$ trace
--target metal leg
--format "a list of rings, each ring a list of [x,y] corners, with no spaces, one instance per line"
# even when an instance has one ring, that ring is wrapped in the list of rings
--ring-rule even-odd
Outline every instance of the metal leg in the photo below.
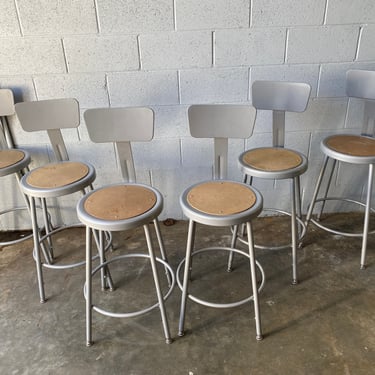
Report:
[[[231,243],[231,248],[235,248],[237,240],[238,230],[239,226],[238,225],[234,225],[236,226],[233,226],[233,231]],[[231,272],[232,271],[232,267],[234,252],[231,251],[228,258],[227,272]]]
[[[261,327],[261,323],[259,303],[257,284],[256,277],[255,259],[252,228],[250,222],[247,222],[246,227],[247,225],[247,231],[248,243],[250,262],[251,280],[253,296],[254,306],[255,319],[256,329],[256,339],[261,340],[263,339]]]
[[[360,269],[365,269],[366,248],[367,248],[367,240],[369,228],[370,213],[371,203],[372,185],[373,183],[373,164],[370,164],[369,167],[368,180],[367,193],[366,200],[365,215],[364,222],[363,237],[362,242]]]
[[[292,284],[294,285],[298,283],[297,276],[297,240],[298,242],[297,235],[297,231],[296,208],[296,200],[295,198],[296,194],[295,179],[291,179],[291,200],[292,204],[291,215],[291,224],[292,246]]]
[[[40,247],[39,234],[39,230],[37,222],[36,210],[35,201],[34,197],[30,197],[30,203],[31,215],[33,234],[35,257],[36,266],[37,272],[38,285],[40,297],[40,302],[43,303],[46,301],[44,287],[43,275],[42,270],[42,265],[40,257]]]
[[[161,234],[160,227],[159,223],[157,219],[154,219],[153,221],[158,242],[161,255],[162,259],[167,262],[168,262],[164,247],[164,243]],[[165,266],[165,273],[167,278],[168,286],[170,287],[172,282],[171,277],[169,273],[167,268]]]
[[[316,201],[320,188],[323,177],[327,166],[328,160],[328,156],[325,156],[324,162],[321,169],[318,179],[316,184],[311,202],[307,213],[305,223],[306,227],[307,227],[312,215]]]
[[[93,343],[92,338],[92,274],[91,251],[91,230],[87,225],[86,230],[86,345],[90,347]]]
[[[51,231],[52,230],[50,221],[48,217],[48,214],[46,200],[45,198],[41,198],[41,202],[43,215],[44,222],[46,235],[48,246],[48,247],[47,251],[49,255],[49,259],[50,263],[53,263],[53,257],[54,259],[53,251],[53,247],[52,240],[51,236],[48,235]]]
[[[98,251],[100,262],[102,265],[105,261],[106,263],[105,253],[104,248],[105,250],[104,239],[104,232],[99,230],[95,230],[93,229],[92,231],[96,244]],[[101,286],[102,290],[108,289],[107,288],[107,287],[112,291],[114,290],[114,286],[113,281],[110,274],[108,266],[106,265],[106,266],[101,268],[100,270],[101,276]]]
[[[183,337],[184,333],[184,325],[186,309],[186,304],[188,292],[188,285],[190,278],[190,273],[191,255],[193,248],[194,244],[195,230],[196,224],[193,220],[189,220],[189,225],[187,243],[186,252],[184,272],[183,283],[183,287],[181,301],[179,325],[178,335]]]
[[[317,216],[317,220],[320,220],[322,214],[325,206],[326,201],[325,199],[327,198],[333,175],[337,162],[336,158],[335,160],[334,158],[333,160],[330,172],[329,177],[324,194],[322,204],[319,212]]]
[[[150,258],[151,265],[158,299],[161,316],[166,342],[168,344],[172,342],[169,329],[164,302],[163,295],[160,288],[159,279],[156,263],[155,256],[152,244],[148,223],[143,226],[144,230],[148,247]]]

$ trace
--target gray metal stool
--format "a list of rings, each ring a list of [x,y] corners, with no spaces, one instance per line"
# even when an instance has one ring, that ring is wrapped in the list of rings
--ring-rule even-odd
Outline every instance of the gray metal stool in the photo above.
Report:
[[[117,162],[124,182],[99,188],[82,197],[78,204],[77,209],[78,216],[81,222],[86,225],[86,282],[84,290],[86,302],[86,342],[88,346],[92,345],[92,309],[106,316],[123,318],[139,316],[159,306],[166,342],[171,343],[171,338],[164,303],[171,293],[175,284],[174,272],[168,263],[157,218],[163,209],[163,198],[159,191],[150,186],[134,182],[136,178],[131,147],[131,141],[149,141],[153,138],[154,122],[154,112],[149,108],[112,108],[110,109],[92,109],[85,111],[84,116],[91,141],[98,143],[110,142],[115,144]],[[92,300],[92,275],[108,266],[113,262],[131,257],[146,258],[150,260],[158,302],[151,306],[138,311],[127,313],[121,313],[109,311],[94,304]],[[124,231],[143,226],[149,254],[137,253],[116,256],[107,261],[103,257],[104,252],[103,237],[103,231]],[[91,257],[92,233],[99,235],[101,261],[98,267],[92,270]],[[160,286],[157,266],[157,262],[164,265],[170,289],[163,296]],[[153,222],[162,258],[156,258],[153,247],[149,227],[149,222]]]
[[[33,253],[36,263],[40,300],[43,304],[46,300],[44,286],[42,267],[54,269],[64,269],[83,265],[84,261],[71,264],[59,264],[55,263],[52,240],[52,235],[67,228],[67,225],[53,228],[47,206],[47,199],[56,198],[79,192],[85,193],[86,188],[92,189],[92,183],[95,178],[95,171],[92,165],[82,162],[69,161],[67,150],[60,129],[74,128],[78,127],[80,122],[79,103],[74,99],[53,99],[40,101],[16,103],[15,107],[18,118],[23,129],[28,132],[41,131],[47,131],[57,161],[34,169],[21,178],[20,184],[22,191],[28,196],[30,203],[34,243],[34,249]],[[38,218],[36,212],[36,199],[41,201],[43,212],[45,234],[41,235],[41,228],[38,223]],[[42,262],[41,253],[43,254],[44,262]]]
[[[291,179],[291,213],[275,208],[264,208],[264,211],[273,211],[291,216],[291,232],[292,244],[271,247],[271,246],[255,244],[256,248],[276,250],[292,247],[292,284],[297,284],[297,253],[298,241],[301,241],[306,231],[301,215],[300,177],[307,169],[308,164],[307,159],[302,153],[284,147],[285,137],[285,112],[304,112],[307,106],[311,89],[309,85],[304,83],[271,81],[255,81],[252,86],[252,102],[257,110],[271,110],[273,115],[272,147],[263,147],[249,150],[242,153],[239,157],[239,164],[244,177],[244,182],[252,184],[254,177],[273,180]],[[233,252],[228,260],[228,270],[232,270]],[[247,241],[240,237],[239,241]]]
[[[180,202],[183,212],[189,218],[189,226],[187,242],[186,255],[179,265],[177,271],[177,281],[182,293],[178,336],[183,336],[187,298],[195,302],[206,306],[218,308],[226,308],[238,306],[253,300],[254,304],[256,331],[256,339],[261,341],[262,337],[257,281],[256,276],[256,265],[263,276],[259,290],[264,286],[264,273],[259,263],[255,261],[251,221],[262,211],[262,197],[260,193],[248,185],[238,182],[226,180],[227,170],[228,138],[247,138],[251,136],[256,114],[255,108],[248,105],[193,105],[188,110],[190,133],[195,138],[214,138],[214,176],[215,180],[198,183],[186,189],[180,197]],[[206,301],[189,293],[189,287],[192,262],[192,257],[197,254],[210,251],[227,251],[239,253],[248,258],[250,263],[252,295],[240,301],[220,304]],[[196,223],[212,226],[234,226],[231,247],[211,247],[193,251],[194,244]],[[236,249],[236,244],[238,225],[246,223],[248,242],[248,252]],[[183,284],[179,279],[180,268],[184,267]]]
[[[364,115],[362,121],[362,130],[361,135],[343,134],[338,134],[327,137],[321,143],[321,149],[325,156],[321,171],[316,184],[311,203],[306,218],[306,226],[310,221],[320,228],[334,234],[352,237],[362,237],[362,244],[360,265],[361,269],[365,269],[365,264],[367,244],[367,239],[369,232],[370,213],[375,211],[371,207],[371,201],[375,156],[375,71],[349,70],[346,76],[346,91],[348,97],[360,99],[364,102]],[[330,186],[334,171],[338,164],[337,162],[347,163],[357,165],[368,165],[368,170],[366,199],[365,203],[344,197],[336,197],[328,196]],[[353,203],[365,208],[363,229],[363,233],[354,233],[344,232],[328,227],[320,220],[327,201],[336,201],[339,200]],[[323,190],[323,195],[318,200],[318,196],[324,175],[328,177],[327,185]],[[315,220],[313,217],[313,210],[317,202],[322,202]],[[330,161],[331,166],[327,171],[327,166]],[[373,230],[371,234],[375,233]]]
[[[23,149],[15,149],[9,128],[8,118],[7,117],[15,114],[14,101],[12,90],[6,89],[0,89],[0,123],[1,127],[0,134],[0,177],[2,177],[14,174],[19,184],[19,182],[22,177],[28,170],[28,166],[31,160],[29,153]],[[24,195],[26,206],[22,207],[12,207],[1,211],[0,216],[14,211],[25,210],[29,210],[29,203],[27,197]],[[32,237],[32,233],[14,240],[0,242],[0,246],[15,244],[28,239]]]

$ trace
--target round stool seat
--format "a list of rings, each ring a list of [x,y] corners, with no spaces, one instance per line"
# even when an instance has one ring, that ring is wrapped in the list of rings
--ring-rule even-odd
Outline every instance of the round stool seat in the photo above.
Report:
[[[353,135],[340,134],[338,135],[334,135],[327,138],[322,141],[321,146],[322,151],[329,156],[338,160],[350,163],[363,164],[370,164],[375,162],[375,139],[370,137]]]
[[[307,160],[304,155],[296,151],[284,148],[268,147],[259,148],[246,151],[240,155],[239,160],[240,166],[243,173],[256,177],[262,178],[277,179],[289,178],[297,176],[305,172],[307,168]]]
[[[162,198],[160,193],[155,189],[146,185],[131,183],[123,184],[113,185],[97,189],[85,195],[80,201],[77,208],[78,217],[84,224],[93,228],[101,230],[118,231],[129,229],[145,224],[158,216],[162,209]]]
[[[91,184],[94,180],[96,175],[95,172],[94,167],[87,163],[66,161],[66,162],[51,163],[47,165],[32,170],[21,179],[21,187],[26,194],[36,197],[47,198],[52,197],[56,197],[69,194],[78,191]]]
[[[262,198],[259,192],[248,185],[238,182],[221,180],[215,181],[208,181],[194,185],[186,190],[181,196],[180,201],[184,214],[192,220],[208,225],[229,226],[243,223],[250,220],[261,212],[262,208]]]
[[[0,150],[0,176],[5,176],[19,171],[25,168],[30,162],[30,156],[27,152],[23,150],[13,149],[7,149],[5,150]]]

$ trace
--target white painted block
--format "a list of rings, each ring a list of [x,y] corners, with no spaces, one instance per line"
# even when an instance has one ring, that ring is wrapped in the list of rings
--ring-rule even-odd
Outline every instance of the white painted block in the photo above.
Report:
[[[344,128],[347,104],[347,98],[341,99],[314,99],[310,100],[306,111],[301,113],[287,113],[286,122],[286,127],[287,131],[299,131],[303,130],[312,131],[320,129],[340,129]]]
[[[134,162],[136,170],[141,169],[173,169],[178,168],[181,164],[180,147],[180,143],[178,139],[171,139],[169,140],[154,140],[150,142],[134,142],[132,146],[134,157]]]
[[[24,75],[33,74],[62,73],[66,71],[61,40],[45,37],[25,38],[16,37],[12,38],[5,38],[1,40],[0,57],[0,75],[15,75],[20,74]]]
[[[250,76],[251,80],[251,84],[257,80],[274,80],[279,81],[302,82],[310,84],[311,88],[311,98],[316,96],[318,80],[319,76],[319,64],[297,64],[295,65],[281,65],[263,66],[259,66],[251,67]]]
[[[319,25],[323,23],[325,6],[326,0],[317,0],[313,1],[309,0],[271,0],[253,0],[252,13],[252,26],[293,26],[300,25]]]
[[[37,76],[34,80],[37,93],[39,100],[58,98],[76,98],[79,102],[81,108],[100,107],[108,107],[108,97],[105,78],[105,74],[95,73],[90,74],[73,74]]]
[[[214,65],[219,67],[222,66],[242,66],[268,64],[280,64],[284,62],[286,32],[286,28],[250,28],[252,29],[222,30],[215,31],[215,58]]]
[[[373,23],[375,19],[375,3],[371,0],[358,0],[354,1],[350,0],[329,0],[328,3],[326,24],[336,24]]]
[[[134,34],[142,32],[149,32],[174,29],[173,1],[167,0],[139,0],[135,1],[113,0],[97,0],[98,15],[100,32],[106,34],[114,34],[118,33],[123,34]]]
[[[187,106],[177,105],[173,106],[158,106],[153,108],[155,114],[154,135],[154,139],[166,139],[186,137],[189,136],[189,132],[187,112]]]
[[[345,123],[345,130],[342,132],[346,132],[347,129],[354,129],[359,135],[362,131],[362,129],[364,118],[364,101],[360,99],[354,98],[349,98],[348,102],[348,106],[346,122]]]
[[[0,3],[0,34],[2,37],[7,36],[20,36],[20,28],[17,15],[15,4],[13,0],[2,0]]]
[[[375,47],[374,43],[375,25],[371,24],[373,25],[365,25],[363,28],[359,46],[358,61],[364,61],[375,60]],[[375,6],[373,6],[373,7],[375,11]],[[374,15],[374,21],[375,19],[375,13]]]
[[[117,73],[108,74],[108,87],[111,106],[116,107],[128,106],[159,105],[169,105],[178,104],[178,83],[176,71],[141,71],[137,72]]]
[[[104,37],[80,36],[82,37],[70,37],[63,39],[67,64],[69,72],[95,72],[114,71],[135,70],[139,68],[139,61],[137,39],[135,35],[130,36]]]
[[[200,67],[210,67],[212,64],[212,35],[210,31],[198,31],[196,32],[171,32],[165,33],[145,34],[140,36],[140,49],[142,69],[148,70],[159,69],[171,69],[175,68],[182,69]]]
[[[184,70],[180,72],[181,103],[186,104],[232,102],[246,102],[248,97],[248,82],[249,76],[248,69],[244,68],[235,68],[231,69],[210,69],[188,70]]]
[[[197,29],[239,28],[244,28],[249,26],[249,1],[245,0],[233,0],[229,1],[225,0],[206,0],[203,2],[199,0],[178,0],[176,3],[176,27],[178,30]]]
[[[342,25],[338,26],[297,27],[290,28],[287,50],[287,63],[310,63],[337,62],[344,62],[353,61],[355,56],[359,31],[359,26],[353,25]]]
[[[24,0],[17,1],[23,32],[24,35],[56,35],[97,33],[97,27],[95,7],[95,3],[91,0],[49,1],[51,0],[36,0],[32,1]]]
[[[346,97],[346,72],[350,69],[375,70],[375,62],[370,63],[352,63],[330,64],[321,64],[321,73],[318,92],[319,97]]]
[[[15,76],[0,77],[0,89],[5,89],[6,88],[12,90],[15,102],[28,101],[36,100],[36,95],[32,79],[31,77],[24,76],[20,76]]]

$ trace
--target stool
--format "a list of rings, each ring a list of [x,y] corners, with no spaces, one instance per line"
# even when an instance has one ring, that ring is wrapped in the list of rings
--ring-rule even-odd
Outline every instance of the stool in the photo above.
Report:
[[[86,226],[86,282],[84,290],[86,302],[86,346],[92,345],[92,310],[107,316],[124,318],[139,316],[159,306],[166,343],[172,343],[164,304],[164,300],[170,296],[175,284],[175,278],[174,273],[167,261],[159,225],[157,218],[163,209],[163,198],[159,191],[153,187],[135,182],[136,178],[131,146],[131,141],[149,141],[153,138],[154,124],[154,112],[148,108],[111,108],[109,109],[89,109],[84,114],[89,135],[92,141],[98,143],[110,142],[115,144],[117,162],[124,182],[96,189],[81,198],[77,206],[78,219]],[[158,302],[151,306],[135,312],[122,313],[109,311],[93,303],[92,294],[92,276],[104,267],[108,269],[110,264],[117,260],[138,257],[145,258],[150,260]],[[115,256],[108,261],[104,259],[103,231],[124,231],[143,226],[147,244],[148,254],[138,253]],[[91,260],[92,233],[98,233],[99,239],[100,265],[93,270]],[[165,269],[169,286],[169,290],[163,295],[160,286],[157,263],[161,263]],[[149,228],[149,222],[153,222],[161,254],[161,259],[155,256]]]
[[[180,263],[177,270],[177,281],[182,293],[178,336],[184,336],[184,330],[187,298],[195,302],[209,307],[224,308],[239,306],[252,300],[254,305],[256,332],[256,339],[261,341],[262,337],[260,313],[256,275],[256,265],[260,270],[262,278],[260,289],[264,286],[264,273],[259,263],[255,261],[251,221],[262,211],[262,196],[257,190],[244,183],[227,180],[228,138],[247,138],[251,136],[256,114],[255,108],[247,105],[192,105],[188,111],[190,133],[195,138],[214,138],[214,174],[215,180],[200,182],[186,189],[180,197],[180,203],[184,214],[189,220],[189,225],[185,258]],[[189,287],[192,264],[192,257],[197,254],[210,251],[218,251],[235,252],[241,254],[249,259],[251,278],[252,296],[236,302],[219,304],[206,301],[189,293]],[[194,246],[196,223],[212,226],[234,226],[234,232],[230,247],[211,247],[193,251]],[[236,249],[236,244],[238,225],[246,223],[248,242],[248,252]],[[179,273],[184,264],[183,283],[179,279]]]
[[[46,301],[42,268],[61,269],[76,267],[84,264],[84,261],[71,264],[56,265],[53,249],[52,235],[69,227],[65,226],[53,228],[47,206],[47,199],[56,198],[79,192],[85,193],[86,188],[92,188],[91,184],[95,178],[95,170],[89,163],[69,161],[67,150],[62,136],[61,129],[78,127],[80,122],[79,103],[74,99],[52,99],[40,101],[16,103],[15,107],[16,113],[23,129],[28,132],[41,131],[47,131],[57,161],[34,169],[23,176],[20,182],[21,190],[28,196],[30,203],[32,227],[33,231],[34,247],[33,253],[36,264],[40,302],[44,303]],[[42,236],[36,213],[36,202],[40,199],[43,213],[45,234]],[[43,254],[44,262],[42,262],[41,253]]]
[[[256,248],[276,250],[292,247],[292,284],[297,284],[297,253],[298,241],[301,241],[306,231],[301,215],[300,176],[307,170],[308,160],[302,153],[284,147],[285,139],[285,112],[304,112],[307,106],[311,89],[309,85],[304,83],[271,81],[255,81],[252,86],[252,98],[253,104],[257,110],[271,110],[273,115],[272,147],[261,147],[243,152],[239,157],[240,168],[244,176],[244,182],[252,184],[254,176],[261,179],[280,180],[289,179],[291,190],[291,213],[274,208],[264,208],[264,211],[273,211],[291,216],[291,232],[292,244],[271,247],[271,246],[255,244]],[[231,252],[228,262],[228,270],[232,270],[233,254]]]
[[[346,92],[348,97],[352,98],[356,98],[364,102],[364,114],[362,122],[362,130],[361,135],[343,134],[332,135],[326,138],[321,142],[320,147],[324,155],[324,160],[315,188],[312,199],[306,218],[306,227],[310,221],[320,228],[334,234],[352,237],[362,237],[362,242],[360,266],[361,270],[365,268],[367,241],[369,231],[370,213],[375,211],[371,207],[371,202],[373,179],[373,171],[375,160],[375,141],[374,136],[375,132],[375,71],[349,70],[346,75]],[[345,197],[333,197],[328,195],[334,171],[337,166],[337,162],[368,166],[367,187],[365,203]],[[327,201],[338,201],[336,200],[350,202],[365,208],[363,229],[362,233],[351,233],[333,229],[326,225],[320,220]],[[318,198],[322,182],[324,176],[328,176],[327,184],[323,191],[321,198]],[[322,202],[315,220],[313,217],[313,211],[317,202]],[[330,168],[326,168],[330,163]]]
[[[19,149],[15,149],[9,128],[9,125],[7,117],[15,114],[13,92],[8,89],[0,89],[0,122],[1,126],[0,137],[1,148],[0,153],[0,177],[2,177],[14,174],[18,182],[27,171],[28,170],[28,166],[31,160],[29,153],[27,151]],[[3,210],[0,212],[0,216],[12,212],[22,210],[29,210],[29,203],[26,197],[23,195],[26,205],[25,207],[14,207]],[[14,240],[0,242],[0,246],[5,246],[18,243],[32,237],[32,234],[17,238]]]

